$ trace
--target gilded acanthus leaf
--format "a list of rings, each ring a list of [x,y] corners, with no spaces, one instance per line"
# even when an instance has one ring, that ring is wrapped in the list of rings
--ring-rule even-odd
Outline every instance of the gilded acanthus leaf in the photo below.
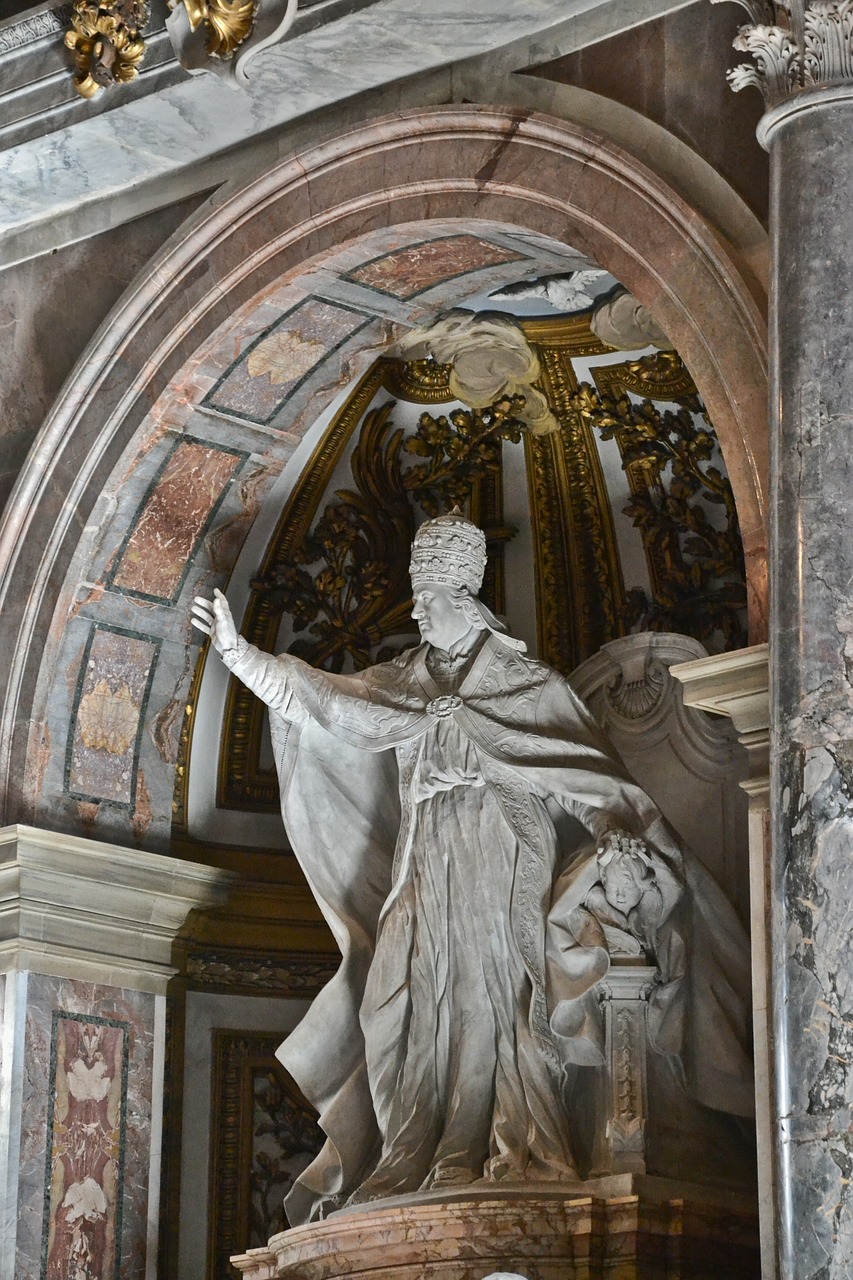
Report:
[[[114,84],[126,83],[136,78],[146,48],[141,32],[148,18],[148,5],[137,0],[104,0],[93,5],[84,0],[76,0],[71,13],[71,27],[65,37],[65,45],[74,51],[76,67],[74,85],[78,93],[85,98],[92,98],[103,89]]]

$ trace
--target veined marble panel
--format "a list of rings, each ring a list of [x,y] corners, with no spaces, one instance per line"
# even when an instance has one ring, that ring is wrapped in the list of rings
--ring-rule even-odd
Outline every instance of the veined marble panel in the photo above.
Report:
[[[141,1280],[145,1277],[154,1058],[155,996],[71,979],[29,974],[15,1276],[22,1280],[52,1280],[86,1277],[108,1280]]]
[[[200,440],[182,438],[177,441],[148,490],[121,550],[109,582],[110,586],[147,600],[167,604],[173,602],[180,590],[199,541],[208,529],[225,494],[228,484],[248,455],[238,450],[211,446]]]
[[[370,317],[322,298],[309,297],[289,311],[271,328],[257,338],[226,371],[203,402],[205,406],[253,422],[268,424],[292,394],[321,363],[340,348],[346,340],[369,323]]]
[[[52,1128],[46,1163],[46,1187],[42,1240],[42,1266],[45,1280],[66,1280],[67,1274],[98,1274],[100,1280],[117,1280],[120,1270],[123,1171],[127,1140],[127,1101],[130,1025],[126,1020],[54,1010],[52,1027],[48,1113],[52,1112]]]
[[[73,710],[65,766],[65,789],[68,796],[97,803],[105,799],[133,808],[136,796],[135,763],[154,667],[160,648],[159,642],[149,637],[104,625],[95,625],[84,652]]]
[[[524,260],[524,255],[471,235],[459,235],[422,241],[366,262],[343,278],[401,300],[408,300],[443,282],[488,266]]]

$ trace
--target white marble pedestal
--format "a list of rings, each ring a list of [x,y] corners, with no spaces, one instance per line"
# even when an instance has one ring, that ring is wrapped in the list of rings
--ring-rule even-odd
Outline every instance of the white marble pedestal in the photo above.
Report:
[[[496,1272],[516,1274],[528,1280],[697,1280],[754,1280],[759,1274],[757,1217],[754,1207],[725,1192],[643,1176],[623,1174],[570,1185],[473,1188],[396,1198],[334,1215],[274,1236],[265,1247],[231,1258],[231,1262],[249,1280],[343,1280],[348,1276],[373,1280],[483,1280]]]

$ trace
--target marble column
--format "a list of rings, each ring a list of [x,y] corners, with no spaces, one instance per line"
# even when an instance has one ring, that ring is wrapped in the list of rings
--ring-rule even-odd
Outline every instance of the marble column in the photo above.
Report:
[[[166,1029],[166,987],[176,971],[172,964],[173,940],[193,908],[214,905],[227,893],[228,873],[166,857],[21,826],[0,828],[0,1173],[0,1280],[62,1280],[67,1276],[98,1276],[100,1280],[156,1280],[157,1270]]]
[[[775,1040],[778,1275],[803,1280],[841,1280],[853,1275],[853,711],[853,176],[853,10],[850,0],[763,0],[746,4],[753,23],[741,29],[735,44],[756,61],[729,74],[734,88],[757,84],[768,105],[757,135],[771,156],[771,434],[772,438],[771,663],[771,991]]]

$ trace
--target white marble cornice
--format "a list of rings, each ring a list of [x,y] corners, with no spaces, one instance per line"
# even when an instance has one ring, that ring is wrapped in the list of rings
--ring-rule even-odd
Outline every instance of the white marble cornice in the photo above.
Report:
[[[683,700],[685,704],[713,714],[729,716],[740,736],[766,732],[769,726],[769,652],[767,643],[672,666],[669,672],[683,685]]]
[[[165,856],[19,825],[0,828],[0,971],[27,970],[162,994],[176,970],[172,963],[172,943],[192,909],[211,907],[224,901],[234,877],[229,872]]]
[[[253,62],[248,88],[237,92],[212,74],[196,75],[106,110],[0,152],[0,267],[76,241],[230,179],[240,182],[258,170],[363,120],[411,107],[452,101],[459,73],[481,65],[492,68],[487,80],[545,62],[683,7],[685,0],[526,0],[470,0],[462,7],[457,0],[383,0],[267,50]]]
[[[853,84],[853,0],[735,0],[749,15],[750,21],[740,28],[733,43],[735,50],[751,54],[754,62],[741,64],[730,71],[727,78],[735,92],[754,85],[761,91],[769,111],[802,93],[832,85]]]

